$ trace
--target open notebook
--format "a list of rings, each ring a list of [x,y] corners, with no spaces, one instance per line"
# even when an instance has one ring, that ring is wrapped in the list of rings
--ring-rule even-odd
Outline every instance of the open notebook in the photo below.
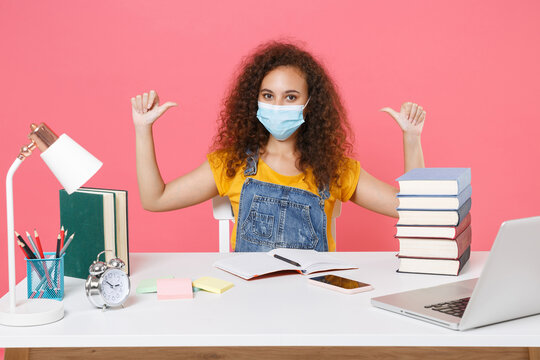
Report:
[[[346,263],[327,254],[313,250],[304,250],[296,249],[280,248],[265,252],[259,252],[238,254],[216,261],[213,266],[236,275],[245,279],[251,279],[259,276],[281,271],[290,270],[297,271],[302,274],[306,275],[321,271],[338,270],[357,268],[357,266]],[[273,257],[276,255],[292,262],[292,263]],[[292,264],[296,262],[299,266]]]

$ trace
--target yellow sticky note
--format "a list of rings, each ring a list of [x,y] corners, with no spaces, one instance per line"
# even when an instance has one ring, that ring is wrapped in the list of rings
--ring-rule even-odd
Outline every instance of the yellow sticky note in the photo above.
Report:
[[[233,287],[234,285],[233,283],[223,280],[211,277],[202,277],[192,282],[193,286],[207,291],[220,294]]]

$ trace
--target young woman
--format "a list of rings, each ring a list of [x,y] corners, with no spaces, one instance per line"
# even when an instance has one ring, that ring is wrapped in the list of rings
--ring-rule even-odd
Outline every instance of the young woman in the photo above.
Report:
[[[267,251],[277,247],[284,247],[334,251],[335,245],[329,222],[336,200],[344,202],[350,200],[359,205],[381,214],[397,217],[397,189],[375,178],[360,166],[359,162],[349,157],[352,149],[350,138],[352,134],[345,111],[335,87],[323,67],[307,52],[292,44],[272,42],[259,47],[243,64],[241,70],[229,93],[220,116],[220,123],[212,151],[198,168],[165,184],[160,174],[155,157],[152,129],[154,121],[176,103],[168,102],[160,105],[157,93],[153,90],[131,99],[136,136],[137,173],[141,202],[144,208],[151,211],[167,211],[186,207],[208,200],[217,195],[229,197],[235,214],[235,222],[231,243],[234,251]],[[417,167],[425,167],[420,139],[426,112],[415,103],[405,102],[399,112],[386,108],[382,109],[395,119],[403,133],[405,172]]]

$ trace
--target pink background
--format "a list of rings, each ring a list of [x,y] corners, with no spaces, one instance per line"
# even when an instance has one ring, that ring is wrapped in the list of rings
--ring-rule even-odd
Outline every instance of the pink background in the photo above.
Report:
[[[87,186],[128,189],[129,193],[129,224],[131,252],[205,252],[218,250],[218,223],[212,219],[210,202],[171,213],[148,213],[140,207],[136,179],[134,141],[129,97],[155,88],[163,101],[177,101],[181,107],[170,110],[154,127],[159,165],[167,181],[203,163],[216,128],[216,119],[226,89],[241,59],[260,43],[272,39],[290,39],[302,44],[322,61],[338,85],[356,134],[356,156],[370,173],[391,184],[403,171],[401,131],[389,116],[377,111],[386,105],[398,109],[402,102],[412,100],[424,106],[428,114],[422,137],[427,166],[472,167],[473,190],[473,250],[489,250],[501,220],[538,215],[539,138],[540,52],[540,2],[536,1],[257,1],[97,1],[32,2],[0,1],[0,27],[3,49],[0,59],[1,138],[0,159],[3,178],[22,145],[26,145],[30,122],[46,122],[58,133],[66,132],[106,164]],[[15,229],[20,232],[37,228],[47,249],[52,250],[59,225],[58,183],[36,153],[23,164],[15,176]],[[345,204],[338,222],[338,251],[397,251],[398,244],[393,238],[395,220],[375,214],[351,204]],[[7,291],[7,246],[0,240],[0,293]],[[0,234],[6,239],[5,206],[0,206]],[[18,282],[24,275],[22,256],[17,249]],[[0,204],[5,204],[4,190],[0,191]]]

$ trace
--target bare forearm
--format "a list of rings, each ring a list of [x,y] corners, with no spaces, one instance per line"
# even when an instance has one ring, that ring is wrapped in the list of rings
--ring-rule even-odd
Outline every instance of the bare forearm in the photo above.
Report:
[[[359,178],[356,190],[351,199],[355,203],[367,209],[377,213],[397,218],[398,214],[396,210],[399,204],[396,195],[398,193],[398,189],[376,178],[370,174],[365,169],[361,169]]]
[[[137,177],[140,197],[143,208],[147,209],[151,209],[164,192],[165,185],[160,173],[156,160],[153,136],[152,126],[135,126],[136,138],[136,159]]]
[[[419,135],[409,135],[405,133],[403,135],[404,163],[404,167],[405,173],[415,168],[424,168],[425,166],[424,159],[421,142],[421,139]]]

